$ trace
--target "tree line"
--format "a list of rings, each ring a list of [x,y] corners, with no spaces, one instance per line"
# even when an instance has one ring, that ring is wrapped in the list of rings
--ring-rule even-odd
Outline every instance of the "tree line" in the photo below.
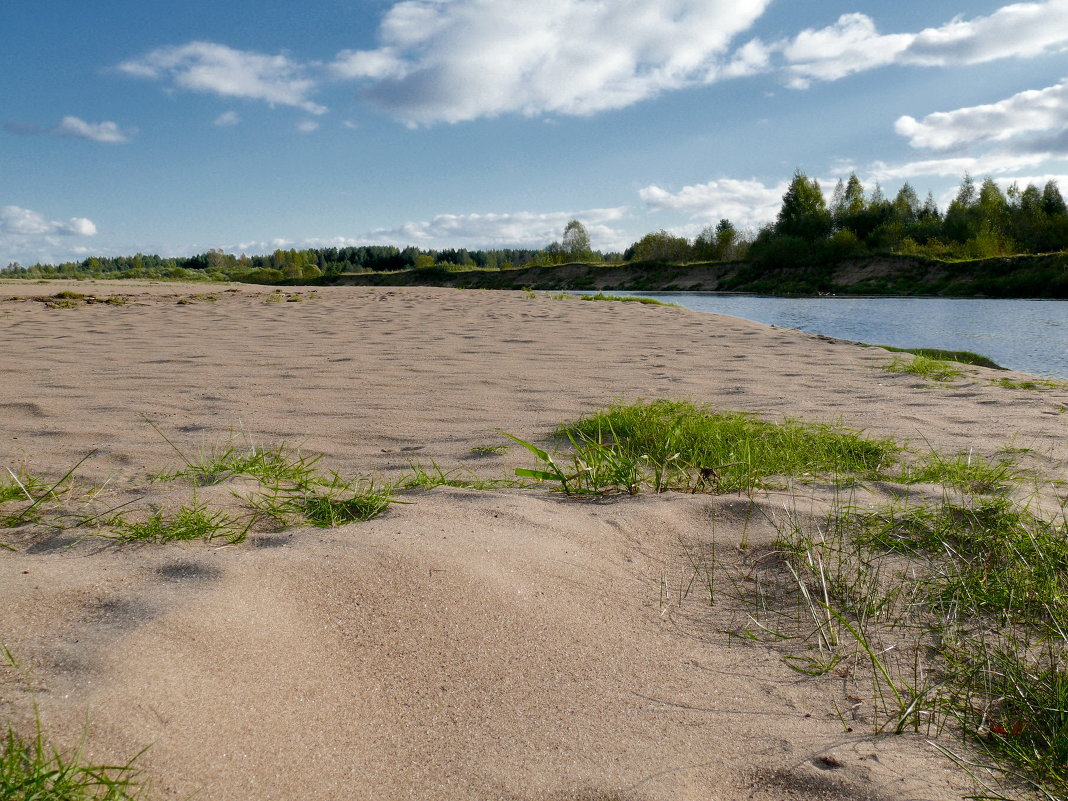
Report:
[[[923,202],[907,181],[892,199],[885,196],[878,183],[868,192],[855,173],[838,182],[828,202],[819,183],[798,169],[789,184],[776,219],[755,232],[738,228],[727,218],[704,228],[693,240],[662,230],[648,234],[619,254],[593,250],[586,227],[578,220],[569,220],[560,239],[541,249],[424,249],[378,245],[333,248],[276,250],[269,255],[236,255],[215,249],[190,257],[167,258],[143,254],[121,257],[91,257],[82,261],[28,266],[12,263],[0,271],[6,277],[134,278],[239,281],[259,283],[302,282],[364,272],[498,270],[579,262],[608,263],[652,261],[674,263],[744,260],[771,268],[813,265],[880,253],[926,256],[944,260],[985,258],[1023,253],[1047,253],[1068,250],[1068,208],[1056,182],[1050,179],[1043,187],[1011,185],[1005,193],[989,176],[979,184],[965,174],[954,199],[943,213],[929,192]]]

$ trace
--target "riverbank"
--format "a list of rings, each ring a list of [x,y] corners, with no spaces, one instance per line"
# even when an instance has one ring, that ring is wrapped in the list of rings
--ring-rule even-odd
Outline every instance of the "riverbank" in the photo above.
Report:
[[[814,638],[764,636],[765,610],[776,602],[752,571],[781,557],[779,539],[795,522],[820,521],[837,503],[880,504],[939,494],[935,483],[882,479],[855,485],[809,472],[745,492],[715,492],[730,458],[699,472],[692,487],[567,497],[551,482],[513,486],[515,470],[547,467],[502,431],[549,448],[554,427],[622,400],[680,399],[778,422],[786,418],[848,428],[972,462],[1013,455],[1015,470],[1065,477],[1067,391],[1028,391],[1003,384],[1029,377],[972,366],[945,380],[889,368],[895,355],[840,340],[670,307],[433,288],[297,287],[84,281],[4,284],[0,309],[6,336],[0,462],[43,500],[32,509],[16,491],[0,508],[18,523],[0,531],[0,574],[0,641],[21,667],[0,669],[0,721],[30,733],[35,704],[50,741],[70,749],[85,735],[87,759],[120,765],[135,754],[156,799],[426,798],[573,801],[606,798],[778,801],[785,797],[958,799],[972,788],[967,776],[927,741],[940,733],[926,725],[893,737],[880,734],[884,712],[844,628],[842,658],[817,676],[791,668],[813,648]],[[250,512],[271,502],[269,480],[215,458],[252,452],[316,473],[324,481],[410,482],[378,518],[326,527]],[[164,543],[119,541],[120,522],[166,521],[195,506],[228,517],[235,536]],[[270,478],[284,495],[297,479]],[[943,742],[965,750],[947,725]]]
[[[380,286],[444,286],[461,288],[632,291],[723,291],[797,295],[831,294],[1068,299],[1068,253],[1034,256],[1019,256],[959,262],[945,262],[915,257],[883,255],[844,261],[838,264],[771,269],[743,262],[688,264],[638,263],[618,265],[573,264],[505,270],[455,270],[443,267],[385,273],[345,274],[332,280],[345,285]]]

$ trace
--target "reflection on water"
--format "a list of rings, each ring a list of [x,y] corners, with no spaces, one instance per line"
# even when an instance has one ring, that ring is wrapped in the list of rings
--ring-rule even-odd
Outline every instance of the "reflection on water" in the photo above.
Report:
[[[1008,368],[1043,376],[1068,378],[1068,301],[860,297],[789,298],[690,292],[646,293],[651,297],[673,302],[692,310],[726,314],[764,323],[868,343],[907,347],[926,347],[977,352]]]

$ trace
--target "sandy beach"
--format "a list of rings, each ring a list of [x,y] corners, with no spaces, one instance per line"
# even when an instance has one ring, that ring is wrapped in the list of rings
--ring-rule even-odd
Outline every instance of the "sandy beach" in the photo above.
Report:
[[[777,518],[827,503],[823,488],[760,495],[756,517],[742,495],[668,493],[574,501],[546,488],[440,488],[409,492],[376,519],[332,528],[255,526],[244,543],[118,544],[80,526],[42,536],[25,526],[0,532],[0,619],[0,640],[20,666],[0,670],[0,721],[27,728],[36,702],[45,731],[59,744],[75,745],[84,734],[92,760],[121,763],[136,754],[153,799],[507,799],[511,801],[958,799],[973,789],[968,777],[919,734],[875,735],[866,702],[845,677],[799,675],[768,642],[741,643],[727,634],[746,613],[735,601],[691,591],[694,558],[714,544],[723,564],[739,564],[775,538]],[[183,468],[183,458],[251,444],[319,456],[318,469],[388,481],[416,465],[504,480],[535,460],[501,431],[546,446],[555,426],[615,402],[672,398],[763,417],[838,424],[926,449],[990,456],[1012,446],[1026,469],[1068,478],[1068,391],[1007,389],[995,380],[1027,377],[975,367],[944,383],[880,369],[892,356],[881,349],[679,308],[555,298],[545,293],[422,288],[288,287],[281,298],[273,287],[122,282],[20,283],[0,281],[0,468],[58,479],[74,465],[86,508],[170,509],[191,499],[240,515],[241,477],[203,488],[151,477]],[[65,289],[117,302],[44,303]]]

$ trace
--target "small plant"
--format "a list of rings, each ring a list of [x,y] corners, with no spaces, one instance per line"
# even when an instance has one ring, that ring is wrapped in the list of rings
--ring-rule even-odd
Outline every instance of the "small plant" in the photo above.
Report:
[[[6,736],[0,743],[0,798],[7,801],[130,801],[141,796],[137,782],[140,772],[132,766],[137,757],[123,765],[98,765],[85,763],[83,742],[69,752],[63,752],[46,743],[38,717],[34,735],[26,741],[9,727]]]
[[[125,542],[151,542],[159,544],[175,541],[203,540],[208,541],[221,537],[233,544],[243,541],[247,535],[251,522],[242,529],[237,527],[234,519],[221,512],[211,512],[194,498],[192,506],[182,506],[170,519],[158,510],[139,522],[129,521],[118,515],[105,524],[114,537]]]
[[[905,466],[900,479],[909,484],[928,482],[946,484],[970,493],[993,493],[1005,490],[1019,477],[1008,451],[1003,449],[1003,458],[991,460],[971,452],[950,457],[932,450],[921,463]]]
[[[891,352],[902,353],[908,353],[937,360],[949,361],[1001,370],[1006,369],[987,357],[970,351],[957,351],[929,348],[904,348],[885,345],[863,345],[863,347],[878,347]]]
[[[1012,389],[1037,391],[1068,388],[1068,383],[1047,379],[1036,378],[1016,381],[1008,378],[1004,378],[991,382],[999,386]]]
[[[277,303],[286,301],[286,296],[280,292],[276,292],[266,296],[264,299],[264,302],[269,303]]]
[[[909,360],[897,356],[889,362],[881,366],[884,371],[916,375],[938,381],[945,381],[962,376],[964,372],[952,362],[919,355]]]
[[[481,457],[493,455],[500,455],[506,453],[509,449],[509,445],[493,445],[491,446],[476,446],[471,449],[471,454],[475,456]]]
[[[590,301],[602,301],[633,302],[645,305],[669,306],[678,307],[678,304],[664,302],[651,297],[627,296],[604,294],[602,291],[594,295],[587,294],[581,296],[581,300]]]

